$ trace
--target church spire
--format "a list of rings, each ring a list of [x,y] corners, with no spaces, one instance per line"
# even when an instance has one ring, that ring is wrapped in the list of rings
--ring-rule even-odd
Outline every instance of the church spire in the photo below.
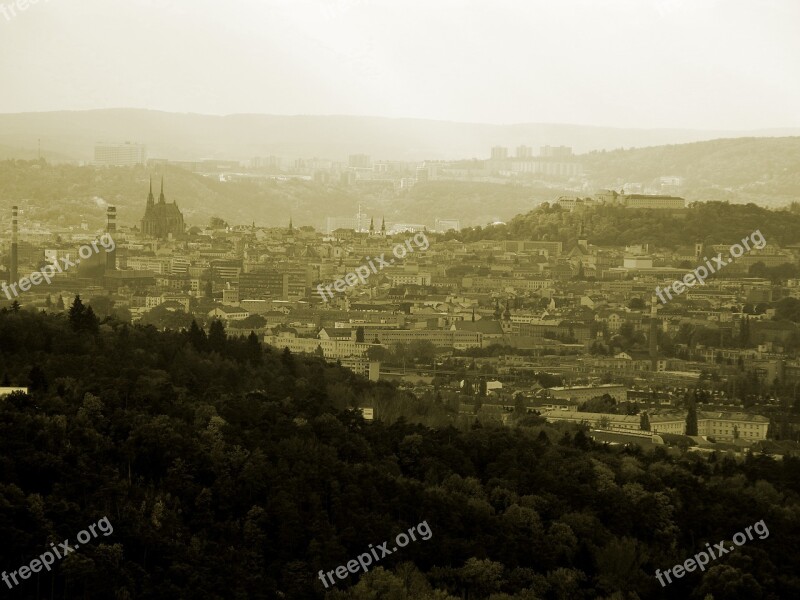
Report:
[[[291,215],[290,214],[289,225],[289,232],[293,232],[293,223]]]
[[[386,231],[385,222],[385,217],[382,217],[381,229],[381,233],[385,235]]]
[[[369,230],[370,234],[374,234],[374,217],[371,217]]]
[[[161,190],[159,198],[159,203],[165,203],[164,186],[164,178],[162,174],[161,183]]]
[[[150,178],[150,183],[149,192],[147,200],[147,204],[151,206],[154,202],[154,199],[152,189],[152,175]]]

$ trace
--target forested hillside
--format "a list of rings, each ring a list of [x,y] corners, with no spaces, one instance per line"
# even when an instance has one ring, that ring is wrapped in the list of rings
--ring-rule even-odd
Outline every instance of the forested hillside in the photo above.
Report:
[[[795,548],[800,544],[800,461],[756,456],[739,465],[729,459],[619,451],[594,445],[581,430],[523,419],[514,427],[430,428],[405,420],[368,423],[347,408],[355,404],[409,402],[391,386],[367,382],[338,367],[259,345],[257,339],[226,339],[219,324],[208,331],[158,332],[151,327],[102,323],[80,306],[67,317],[10,310],[0,311],[0,372],[6,385],[30,385],[30,395],[17,393],[0,400],[0,556],[3,570],[11,571],[106,515],[114,527],[113,534],[83,545],[49,572],[38,573],[11,592],[17,598],[236,598],[456,600],[643,598],[791,598],[800,595]],[[326,591],[317,577],[425,520],[433,536],[396,551],[360,578],[355,575]],[[662,589],[653,575],[763,519],[771,532]]]
[[[615,246],[648,243],[657,248],[675,249],[680,246],[692,246],[697,241],[719,244],[733,244],[758,228],[768,241],[784,245],[800,242],[800,205],[794,203],[789,209],[773,210],[751,204],[741,205],[724,202],[692,203],[688,209],[679,213],[655,210],[628,209],[614,206],[597,206],[581,212],[571,212],[564,210],[557,204],[546,203],[523,215],[517,216],[506,225],[470,228],[448,236],[469,241],[484,239],[512,239],[555,240],[570,245],[575,243],[582,223],[587,238],[591,244]]]

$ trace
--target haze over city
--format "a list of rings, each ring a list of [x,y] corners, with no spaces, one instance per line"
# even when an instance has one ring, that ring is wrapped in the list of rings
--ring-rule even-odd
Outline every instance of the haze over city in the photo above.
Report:
[[[800,1],[721,0],[0,0],[0,475],[0,584],[17,598],[336,600],[780,600],[800,597],[800,44]]]
[[[176,0],[166,3],[144,0],[54,0],[32,4],[9,19],[0,15],[0,78],[3,82],[0,112],[140,108],[219,115],[239,113],[384,116],[480,123],[563,123],[613,127],[730,130],[800,127],[800,41],[794,32],[800,19],[800,5],[790,0],[768,0],[757,5],[745,0],[569,0],[561,2],[480,1],[241,0],[224,4],[216,0]]]

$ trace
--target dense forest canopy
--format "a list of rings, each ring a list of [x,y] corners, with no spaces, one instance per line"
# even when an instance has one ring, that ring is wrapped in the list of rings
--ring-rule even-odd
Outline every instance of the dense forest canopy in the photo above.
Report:
[[[51,543],[68,538],[105,515],[113,525],[113,534],[83,545],[50,572],[41,572],[14,589],[15,597],[170,598],[486,599],[705,598],[788,598],[800,595],[796,549],[800,543],[800,461],[754,456],[739,464],[730,457],[670,456],[664,451],[615,450],[595,444],[577,427],[544,425],[538,418],[522,419],[513,427],[430,428],[403,418],[365,422],[351,406],[405,401],[392,385],[370,383],[320,359],[262,346],[255,337],[229,339],[220,325],[177,332],[103,322],[80,306],[64,317],[11,309],[0,312],[0,372],[6,384],[30,386],[29,394],[16,393],[0,400],[0,560],[6,572],[28,563]],[[433,533],[428,541],[411,543],[360,577],[352,576],[326,591],[318,576],[424,520]],[[763,518],[771,533],[661,589],[654,575]]]

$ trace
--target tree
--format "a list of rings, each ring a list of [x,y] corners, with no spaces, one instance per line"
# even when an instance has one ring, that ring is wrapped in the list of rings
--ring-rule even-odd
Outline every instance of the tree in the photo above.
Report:
[[[295,364],[294,357],[288,347],[285,347],[283,352],[281,355],[281,362],[284,366],[290,373],[294,374],[295,370]]]
[[[471,380],[467,378],[465,378],[463,384],[463,394],[468,396],[472,396],[474,393],[474,387]]]
[[[249,362],[254,366],[261,364],[262,360],[262,350],[260,342],[254,331],[251,331],[246,341],[246,349],[245,353]]]
[[[391,357],[391,353],[387,349],[382,346],[378,344],[373,344],[367,349],[366,354],[370,361],[387,362]]]
[[[112,314],[112,310],[114,306],[114,301],[108,296],[95,296],[89,300],[89,305],[99,317],[104,318],[109,316]]]
[[[406,344],[402,342],[399,342],[394,345],[393,350],[393,357],[396,362],[405,365],[405,360],[407,356],[408,352],[408,348]]]
[[[205,351],[207,344],[207,339],[205,331],[198,326],[197,322],[193,318],[187,334],[189,342],[197,351]]]
[[[696,404],[694,398],[690,398],[689,403],[688,410],[686,420],[686,436],[698,436],[698,426]]]
[[[229,225],[226,221],[221,218],[216,216],[212,216],[209,221],[209,227],[212,229],[227,229]]]
[[[436,348],[434,344],[428,340],[416,340],[408,344],[408,354],[415,359],[416,362],[427,364],[432,364],[435,359],[436,352]]]
[[[356,342],[359,343],[364,343],[365,331],[364,326],[360,326],[356,328]]]
[[[739,339],[739,343],[740,347],[745,348],[749,346],[750,342],[750,326],[749,317],[745,316],[740,321]]]
[[[597,396],[588,400],[579,407],[581,411],[585,412],[600,413],[608,413],[617,414],[617,405],[616,401],[613,397],[606,393],[601,396]]]
[[[640,430],[645,431],[651,431],[651,426],[648,413],[643,411],[640,416]]]
[[[191,326],[192,317],[189,313],[169,307],[167,303],[163,303],[158,306],[154,307],[142,316],[141,321],[142,324],[151,324],[158,329],[165,329],[180,330]]]
[[[99,321],[92,307],[88,306],[83,317],[82,330],[90,332],[88,333],[97,334],[99,330]]]
[[[83,323],[83,319],[86,310],[81,300],[80,295],[76,295],[68,313],[68,319],[74,331],[79,331]]]
[[[34,365],[31,369],[28,376],[30,385],[30,391],[33,392],[39,391],[46,392],[49,386],[47,379],[44,372],[39,365]]]
[[[515,396],[514,411],[513,415],[516,420],[524,416],[527,412],[527,408],[525,398],[522,393],[517,393]]]
[[[76,295],[72,305],[71,305],[68,318],[71,326],[74,331],[87,331],[94,334],[98,332],[99,322],[91,306],[87,308],[83,303],[79,295]]]
[[[57,310],[61,311],[65,310],[65,304],[62,296],[60,295],[59,295],[56,306]]]
[[[208,346],[210,351],[217,352],[221,354],[225,351],[227,339],[225,328],[221,320],[217,319],[213,319],[209,328],[208,341]]]
[[[460,578],[465,589],[470,590],[470,597],[483,598],[487,597],[500,589],[504,566],[500,563],[485,559],[470,558],[460,570]]]
[[[631,310],[641,310],[645,309],[646,305],[643,299],[638,297],[634,297],[629,301],[628,306]]]

